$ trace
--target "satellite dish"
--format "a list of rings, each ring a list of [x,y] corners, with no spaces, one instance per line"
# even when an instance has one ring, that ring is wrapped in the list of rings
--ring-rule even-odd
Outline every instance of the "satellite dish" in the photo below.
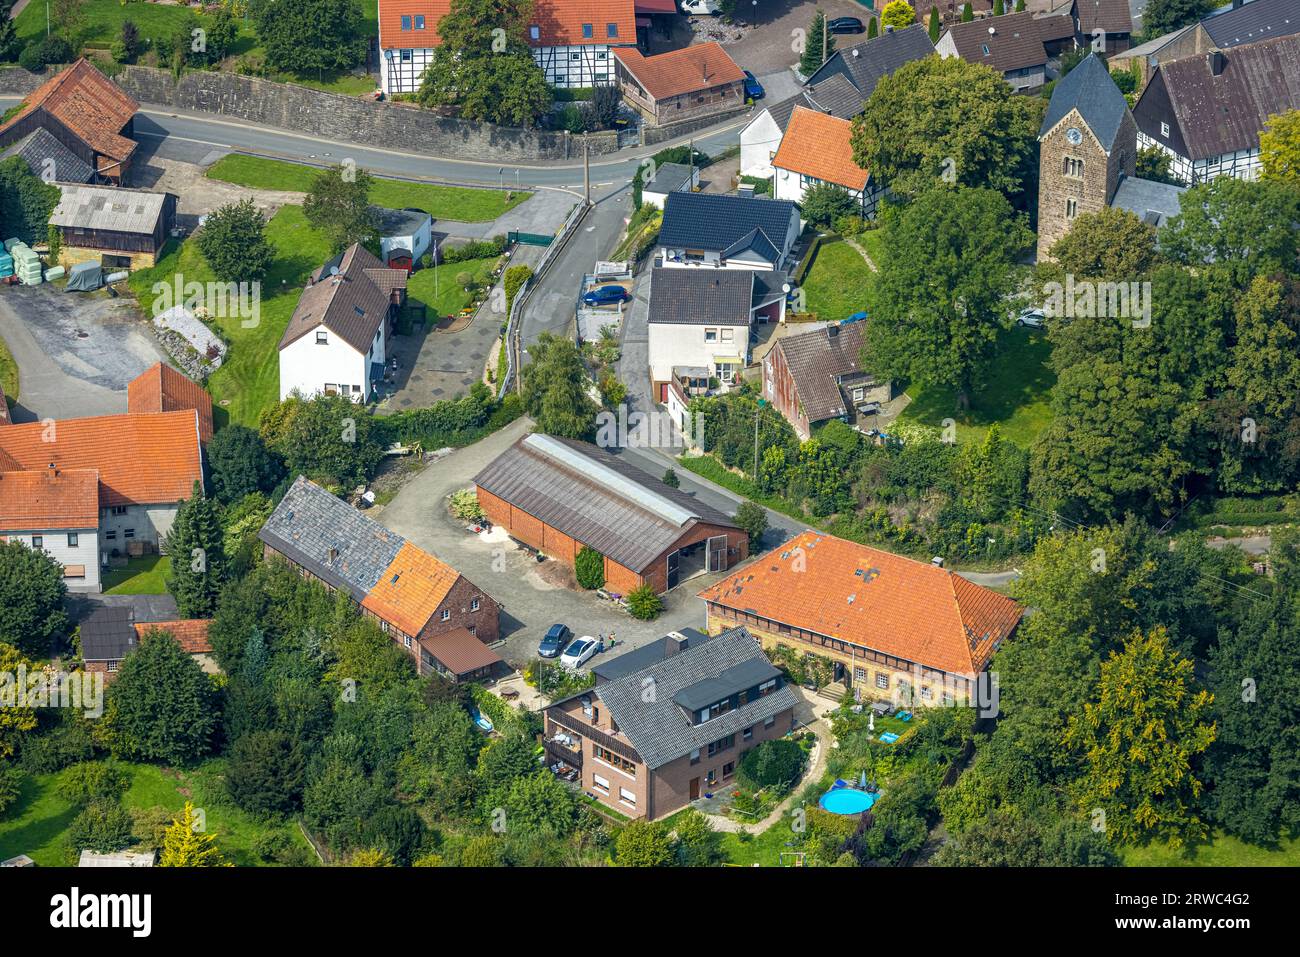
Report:
[[[339,274],[339,269],[337,265],[331,265],[329,271],[330,276],[335,276]]]

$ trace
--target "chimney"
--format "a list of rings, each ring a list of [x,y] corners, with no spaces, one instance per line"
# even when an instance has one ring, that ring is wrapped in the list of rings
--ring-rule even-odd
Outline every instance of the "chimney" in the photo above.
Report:
[[[894,32],[894,27],[891,23],[885,26],[885,33],[890,34]]]
[[[1226,66],[1226,57],[1222,51],[1218,50],[1214,50],[1207,54],[1207,59],[1212,75],[1217,76],[1221,76]]]
[[[689,645],[689,639],[685,636],[677,632],[673,632],[665,636],[665,658],[674,656],[688,649]]]

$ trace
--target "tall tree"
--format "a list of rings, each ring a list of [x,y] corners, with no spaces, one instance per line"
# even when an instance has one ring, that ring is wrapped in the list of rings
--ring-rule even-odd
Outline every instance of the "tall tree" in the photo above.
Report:
[[[311,225],[327,237],[333,250],[337,252],[357,242],[374,241],[378,222],[368,200],[374,179],[370,173],[353,165],[340,164],[318,172],[314,178],[303,205],[303,213]]]
[[[1203,786],[1196,763],[1215,739],[1211,694],[1195,684],[1192,661],[1172,650],[1165,629],[1157,627],[1146,633],[1136,633],[1120,651],[1102,663],[1098,687],[1080,715],[1071,719],[1064,743],[1082,755],[1085,770],[1076,790],[1077,806],[1085,816],[1103,812],[1105,831],[1121,843],[1131,844],[1156,839],[1176,848],[1207,833],[1198,805]]]
[[[8,680],[0,684],[0,759],[6,759],[14,755],[22,737],[37,727],[36,708],[24,706],[18,695],[26,692],[26,686],[18,683],[19,668],[26,668],[29,674],[38,667],[29,660],[13,645],[0,642],[0,675],[6,676]]]
[[[259,39],[266,52],[267,63],[274,69],[305,75],[316,75],[350,69],[363,61],[366,50],[366,32],[360,5],[353,0],[251,0],[250,9]]]
[[[1262,178],[1285,185],[1294,191],[1300,191],[1300,109],[1292,109],[1278,115],[1270,116],[1265,128],[1260,134],[1260,157]]]
[[[835,37],[828,31],[824,13],[819,8],[815,13],[804,39],[804,45],[800,61],[800,72],[806,76],[811,76],[834,53]]]
[[[1030,98],[1006,96],[1006,81],[999,71],[958,58],[928,57],[908,63],[880,80],[860,115],[853,122],[852,144],[854,162],[899,194],[910,198],[937,185],[958,184],[969,187],[986,187],[1011,196],[1018,208],[1028,208],[1034,190],[1037,130],[1043,104]]]
[[[213,867],[230,866],[215,843],[215,835],[199,830],[201,820],[191,801],[186,801],[182,811],[167,828],[164,834],[163,844],[158,863],[159,867]]]
[[[186,764],[206,755],[217,720],[217,710],[211,681],[193,657],[184,651],[169,632],[155,631],[147,634],[138,647],[125,658],[110,691],[106,718],[114,756],[140,760],[163,761],[174,764]]]
[[[1295,273],[1300,234],[1294,227],[1300,219],[1300,193],[1281,183],[1268,180],[1247,181],[1229,177],[1220,177],[1208,183],[1193,187],[1180,197],[1180,214],[1166,223],[1160,232],[1161,249],[1174,261],[1194,266],[1212,262],[1229,266],[1238,282],[1244,286],[1252,276],[1282,270]]]
[[[1143,278],[1161,261],[1156,245],[1156,230],[1128,210],[1107,206],[1095,212],[1080,214],[1072,223],[1068,232],[1052,246],[1051,255],[1060,274],[1073,274],[1077,280],[1127,282]]]
[[[571,341],[544,332],[528,349],[530,360],[523,370],[522,383],[524,407],[533,418],[539,430],[549,434],[572,438],[589,438],[595,431],[598,406],[588,393],[589,378],[580,353]]]
[[[43,551],[36,551],[20,541],[0,542],[0,643],[10,645],[35,658],[49,657],[51,641],[66,630],[69,623],[62,604],[67,591],[60,563]]]
[[[230,505],[255,492],[270,493],[282,479],[284,472],[283,464],[267,448],[257,431],[244,425],[230,424],[221,429],[208,443],[207,454],[215,496],[224,504]]]
[[[172,561],[171,574],[166,583],[169,592],[176,600],[182,618],[210,618],[215,610],[226,573],[220,505],[213,499],[208,498],[196,481],[189,499],[182,504],[166,539],[168,552]]]
[[[221,207],[209,214],[197,236],[199,250],[217,278],[225,282],[253,282],[263,278],[275,257],[275,248],[265,236],[266,219],[250,198]]]
[[[417,95],[419,102],[428,107],[456,107],[463,118],[525,127],[533,125],[550,109],[552,94],[543,72],[532,57],[525,32],[529,24],[535,23],[533,0],[452,0],[449,11],[436,25],[443,42],[434,49]]]
[[[959,407],[965,407],[972,392],[983,384],[1001,330],[1011,322],[1004,300],[1013,287],[1013,266],[1032,236],[1004,198],[988,188],[931,189],[885,220],[884,254],[863,360],[877,372],[923,384],[951,387],[957,392]]]
[[[1143,14],[1143,36],[1150,39],[1165,35],[1207,16],[1213,8],[1212,0],[1150,0]]]
[[[941,22],[938,10],[936,6],[932,6],[930,11],[928,23],[928,34],[932,43],[937,43],[940,38],[941,30]]]

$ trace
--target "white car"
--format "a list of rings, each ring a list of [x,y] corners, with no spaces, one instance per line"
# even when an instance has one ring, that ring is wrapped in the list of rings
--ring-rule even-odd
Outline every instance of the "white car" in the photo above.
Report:
[[[680,9],[682,13],[690,15],[706,15],[711,16],[720,14],[721,6],[714,0],[679,0]]]
[[[597,640],[589,635],[574,639],[559,658],[561,666],[574,670],[590,659],[597,651],[599,646]]]
[[[1020,311],[1016,319],[1016,325],[1032,328],[1042,328],[1044,324],[1045,314],[1043,310],[1039,308],[1027,308]]]

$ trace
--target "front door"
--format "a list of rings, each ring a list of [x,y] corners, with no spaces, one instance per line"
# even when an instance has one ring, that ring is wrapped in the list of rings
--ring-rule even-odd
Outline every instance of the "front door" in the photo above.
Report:
[[[689,783],[689,799],[693,801],[698,799],[700,795],[700,779],[697,777],[691,779]]]
[[[679,578],[679,551],[674,551],[667,556],[667,588],[672,589],[678,584]]]

